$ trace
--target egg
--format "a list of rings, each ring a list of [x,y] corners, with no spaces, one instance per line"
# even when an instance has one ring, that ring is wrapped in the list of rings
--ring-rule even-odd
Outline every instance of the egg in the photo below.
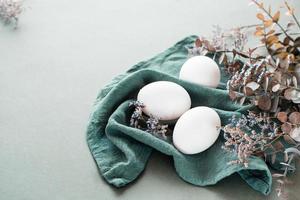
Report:
[[[180,79],[195,83],[204,86],[215,88],[219,85],[221,77],[221,73],[219,68],[216,62],[212,59],[206,56],[196,56],[189,58],[182,66],[179,75]]]
[[[142,110],[146,115],[151,116],[151,115],[160,119],[161,120],[173,120],[177,119],[185,112],[190,109],[191,105],[191,99],[187,91],[181,86],[173,82],[165,81],[159,81],[148,84],[142,88],[140,90],[137,96],[137,100],[145,104]]]
[[[221,121],[219,116],[217,112],[211,108],[203,106],[199,106],[191,109],[186,112],[180,117],[175,125],[173,133],[173,143],[176,148],[181,152],[185,154],[196,154],[204,151],[213,145],[217,139],[219,135],[220,131]]]

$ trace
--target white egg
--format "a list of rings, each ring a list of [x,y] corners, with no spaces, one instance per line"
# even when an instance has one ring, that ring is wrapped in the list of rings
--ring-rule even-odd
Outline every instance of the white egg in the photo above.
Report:
[[[139,92],[137,98],[138,101],[142,102],[145,106],[142,111],[149,116],[151,115],[160,119],[161,120],[172,120],[177,119],[185,112],[191,107],[191,99],[187,91],[181,86],[173,82],[165,81],[158,81],[149,84],[143,87]]]
[[[220,82],[221,76],[220,70],[216,62],[212,59],[206,56],[194,56],[187,60],[182,66],[179,76],[180,79],[192,82],[197,84],[214,88],[216,88]]]
[[[204,151],[214,144],[217,139],[219,135],[220,130],[221,122],[220,118],[216,111],[208,107],[203,106],[199,106],[191,109],[186,112],[180,117],[175,125],[173,133],[173,143],[176,148],[181,152],[185,154],[196,154]]]

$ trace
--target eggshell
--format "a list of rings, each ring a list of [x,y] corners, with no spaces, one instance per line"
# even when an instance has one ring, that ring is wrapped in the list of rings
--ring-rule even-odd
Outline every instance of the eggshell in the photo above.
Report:
[[[208,107],[203,106],[199,106],[191,109],[186,112],[180,117],[175,125],[173,133],[173,143],[176,148],[180,151],[185,154],[196,154],[204,151],[214,144],[217,139],[219,135],[220,130],[221,122],[220,118],[216,111]]]
[[[179,76],[180,79],[195,83],[201,85],[209,87],[216,88],[220,82],[221,76],[220,70],[216,62],[212,59],[206,56],[194,56],[189,59],[182,65]]]
[[[161,120],[172,120],[177,119],[185,112],[191,107],[191,99],[187,91],[181,86],[173,82],[165,81],[158,81],[149,84],[143,87],[139,92],[137,98],[138,101],[142,102],[145,106],[142,111],[149,116],[151,115],[160,119]]]

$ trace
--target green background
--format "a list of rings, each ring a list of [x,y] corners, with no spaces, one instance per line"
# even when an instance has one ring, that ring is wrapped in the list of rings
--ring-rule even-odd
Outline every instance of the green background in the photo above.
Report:
[[[106,184],[100,176],[86,143],[85,134],[88,117],[91,111],[93,102],[99,90],[114,77],[139,61],[147,59],[169,47],[179,40],[191,34],[210,35],[213,23],[226,27],[257,23],[255,16],[256,6],[248,6],[249,1],[243,0],[189,0],[169,0],[155,1],[141,0],[117,1],[87,0],[83,1],[75,0],[25,0],[26,9],[20,19],[19,29],[14,30],[9,27],[0,26],[0,193],[0,199],[19,200],[52,199],[99,199],[107,200],[122,199],[126,200],[167,199],[179,200],[184,199],[232,200],[239,199],[276,199],[274,192],[267,198],[253,190],[237,175],[225,179],[216,185],[207,187],[198,187],[188,184],[178,177],[174,170],[171,158],[156,152],[152,155],[146,169],[137,181],[124,188],[116,189]],[[290,187],[290,199],[300,199],[299,187],[300,177],[298,173],[293,179],[296,183]],[[273,8],[278,7],[281,1],[264,1],[273,4]],[[294,8],[300,11],[300,2],[293,0]]]

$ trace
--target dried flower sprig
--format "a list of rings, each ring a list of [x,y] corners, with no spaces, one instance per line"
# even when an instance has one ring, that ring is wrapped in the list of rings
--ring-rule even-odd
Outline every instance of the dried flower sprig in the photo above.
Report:
[[[272,163],[279,161],[279,153],[284,154],[284,159],[280,163],[283,167],[283,174],[275,174],[274,177],[278,178],[279,187],[277,188],[278,196],[285,197],[284,186],[289,183],[287,176],[288,172],[293,172],[295,168],[292,164],[297,156],[300,139],[300,88],[299,84],[300,78],[300,38],[299,33],[291,33],[291,27],[297,26],[300,31],[300,24],[295,14],[295,9],[289,5],[287,1],[284,2],[287,13],[291,17],[291,21],[285,25],[280,23],[281,12],[279,10],[272,12],[271,7],[266,8],[265,5],[257,0],[251,0],[253,4],[258,5],[259,11],[256,16],[261,23],[229,30],[223,30],[219,27],[215,27],[212,40],[202,37],[197,39],[193,47],[189,49],[189,55],[205,55],[209,53],[220,64],[224,66],[225,70],[230,77],[227,83],[230,98],[234,101],[241,104],[248,103],[252,104],[257,107],[258,113],[249,113],[238,118],[233,118],[230,123],[223,127],[225,141],[224,148],[236,154],[237,159],[229,163],[242,164],[248,168],[250,156],[260,156]],[[255,28],[254,35],[260,39],[261,44],[247,50],[245,47],[248,40],[247,34],[250,28]],[[263,53],[257,50],[264,49]]]
[[[14,24],[16,28],[19,20],[19,16],[23,10],[22,1],[18,0],[0,0],[0,19],[6,24],[14,23]]]
[[[138,101],[133,101],[129,103],[129,107],[133,107],[135,108],[133,114],[131,115],[130,122],[130,126],[137,128],[141,128],[140,123],[140,121],[144,121],[145,120],[143,116],[142,109],[144,106],[144,104]]]
[[[240,117],[233,116],[228,124],[223,127],[225,141],[223,147],[227,151],[235,153],[237,157],[237,160],[232,160],[227,164],[242,164],[247,168],[249,165],[249,158],[252,156],[258,156],[267,161],[270,156],[270,161],[273,165],[277,161],[282,167],[282,173],[274,173],[272,176],[277,179],[276,182],[278,183],[276,189],[278,196],[286,199],[288,195],[284,188],[292,182],[287,178],[287,174],[295,172],[296,167],[293,162],[294,162],[295,158],[299,158],[300,154],[299,148],[300,144],[294,141],[289,134],[284,133],[280,131],[280,127],[278,125],[273,119],[269,117],[269,113],[261,113],[257,114],[253,112],[249,111],[247,115],[243,115]],[[285,154],[283,158],[277,155],[281,153]],[[285,144],[282,144],[284,140]]]
[[[228,30],[223,30],[220,26],[216,25],[213,28],[213,36],[211,40],[211,41],[207,38],[202,37],[197,39],[193,47],[187,49],[190,56],[201,55],[205,55],[209,53],[213,53],[215,55],[214,57],[219,53],[223,54],[220,57],[220,61],[225,61],[227,57],[225,53],[237,54],[242,56],[246,56],[246,52],[242,52],[248,40],[247,31],[247,29],[252,27],[255,25],[246,26],[235,28]],[[237,48],[240,51],[236,51]]]
[[[169,130],[168,129],[168,125],[164,124],[161,123],[158,118],[155,117],[151,115],[152,116],[148,116],[144,115],[142,110],[145,106],[142,102],[138,101],[133,101],[129,103],[130,108],[131,107],[134,107],[134,111],[131,116],[130,121],[130,126],[143,130],[154,135],[158,137],[161,137],[166,140],[168,139],[166,134]]]
[[[243,115],[240,117],[232,116],[230,123],[221,128],[223,129],[225,141],[223,147],[223,148],[236,154],[238,159],[230,162],[230,164],[242,164],[247,168],[249,164],[249,160],[250,156],[255,156],[259,155],[267,149],[271,147],[274,142],[281,136],[278,125],[274,122],[268,117],[267,113],[261,114],[263,113],[256,114],[253,112],[249,111],[247,115]],[[274,152],[277,148],[273,148]],[[267,156],[266,153],[262,155]],[[280,146],[284,146],[281,143]]]
[[[166,133],[168,132],[168,125],[160,124],[159,119],[153,116],[150,116],[147,120],[146,122],[147,126],[147,127],[146,131],[154,135],[159,136],[161,135],[164,139],[167,139]]]

